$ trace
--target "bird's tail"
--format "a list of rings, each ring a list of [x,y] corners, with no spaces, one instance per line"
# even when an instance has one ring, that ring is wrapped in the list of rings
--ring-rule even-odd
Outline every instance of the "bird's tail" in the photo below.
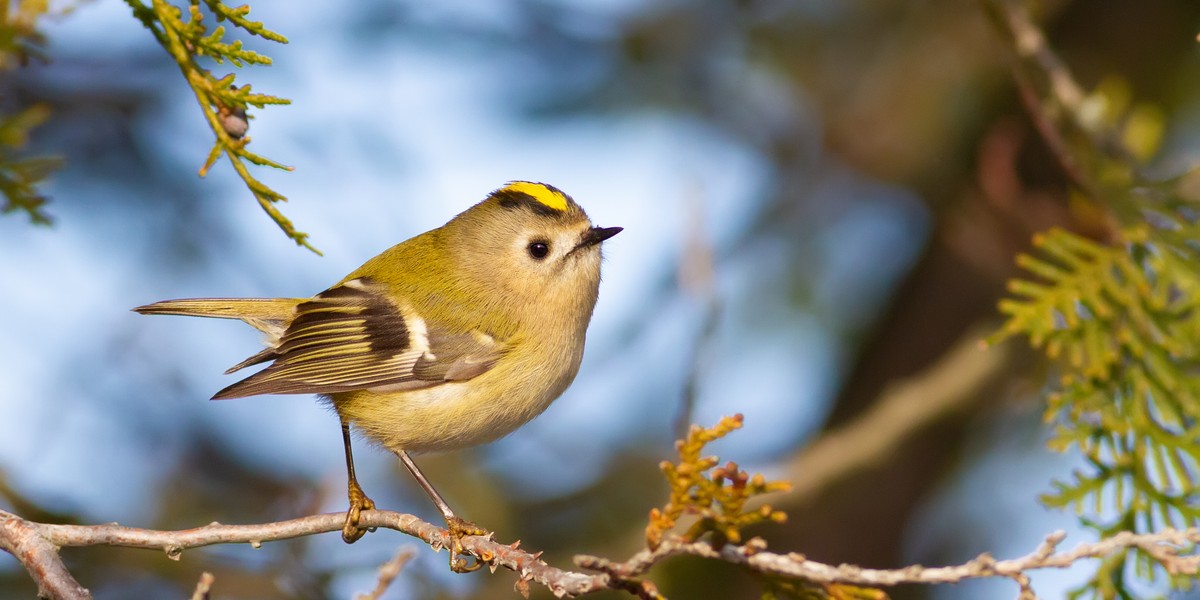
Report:
[[[269,335],[280,336],[295,314],[295,307],[305,300],[292,298],[198,298],[190,299],[166,300],[134,308],[133,311],[143,314],[158,314],[240,319]]]
[[[143,314],[160,314],[239,319],[267,334],[267,348],[226,371],[227,375],[248,366],[271,360],[276,356],[275,348],[296,313],[296,306],[307,300],[291,298],[200,298],[162,301],[134,308],[135,312]]]
[[[166,300],[134,308],[134,311],[143,314],[163,314],[223,318],[251,319],[290,320],[296,305],[303,300],[284,298],[197,298],[189,299]]]

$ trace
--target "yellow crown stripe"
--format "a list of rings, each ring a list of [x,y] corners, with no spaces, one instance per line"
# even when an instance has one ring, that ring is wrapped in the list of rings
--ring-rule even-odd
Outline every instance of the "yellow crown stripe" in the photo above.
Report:
[[[519,181],[510,183],[500,191],[522,193],[528,195],[540,203],[554,210],[561,211],[566,211],[568,207],[566,196],[560,192],[540,183]]]

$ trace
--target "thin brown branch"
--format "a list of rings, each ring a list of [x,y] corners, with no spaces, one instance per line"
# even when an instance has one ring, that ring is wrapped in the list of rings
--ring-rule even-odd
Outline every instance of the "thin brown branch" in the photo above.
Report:
[[[45,526],[27,521],[4,511],[0,511],[0,548],[14,556],[37,583],[39,597],[72,600],[92,598],[90,593],[75,580],[62,561],[58,553],[59,547],[42,535],[40,528]]]
[[[1081,560],[1105,557],[1119,551],[1137,548],[1156,559],[1171,575],[1194,575],[1200,572],[1200,557],[1182,552],[1200,541],[1200,530],[1167,530],[1149,534],[1127,532],[1064,552],[1057,551],[1065,535],[1061,531],[1048,536],[1034,552],[1020,558],[999,561],[986,554],[960,565],[930,568],[917,565],[895,570],[867,569],[851,565],[830,565],[809,560],[802,555],[767,552],[763,541],[756,538],[743,545],[726,544],[718,550],[706,542],[686,542],[668,538],[654,551],[642,550],[623,563],[592,556],[577,556],[576,565],[598,573],[573,572],[550,566],[535,554],[482,537],[464,538],[463,548],[496,570],[499,566],[516,572],[521,580],[545,586],[558,597],[571,597],[608,589],[624,590],[643,598],[661,598],[652,583],[638,580],[656,564],[674,555],[689,555],[732,563],[762,574],[828,584],[847,584],[866,587],[888,587],[901,584],[948,584],[976,578],[1004,577],[1018,582],[1026,599],[1034,597],[1026,573],[1043,568],[1065,568]],[[169,558],[178,559],[184,550],[213,544],[247,543],[257,546],[264,542],[342,530],[343,513],[320,514],[281,522],[249,525],[225,525],[217,523],[188,530],[162,531],[125,527],[113,524],[88,526],[38,524],[0,510],[0,547],[14,554],[39,585],[39,595],[54,599],[90,598],[90,594],[70,576],[57,553],[59,547],[109,545],[163,550]],[[411,515],[386,511],[368,511],[362,514],[362,526],[389,528],[417,537],[437,549],[447,547],[447,532]]]
[[[1065,137],[1070,132],[1075,132],[1087,139],[1090,147],[1102,150],[1112,158],[1137,171],[1139,164],[1122,141],[1119,133],[1114,127],[1102,126],[1085,117],[1086,93],[1076,80],[1067,65],[1053,50],[1022,0],[984,0],[983,5],[993,24],[1011,48],[1017,60],[1013,67],[1014,77],[1023,105],[1049,148],[1072,181],[1093,198],[1099,198],[1100,187],[1084,162],[1085,157],[1071,148]]]
[[[408,562],[412,559],[415,554],[414,548],[406,547],[400,549],[390,560],[380,567],[376,586],[371,592],[357,595],[354,600],[379,600],[399,575]]]
[[[1086,133],[1087,129],[1077,122],[1086,95],[1074,79],[1065,63],[1055,54],[1023,4],[1009,0],[989,0],[985,3],[994,24],[1009,43],[1018,61],[1012,68],[1013,76],[1021,101],[1043,140],[1070,179],[1091,197],[1099,197],[1096,184],[1064,138],[1062,120],[1066,119],[1075,124],[1077,129]],[[1037,75],[1046,87],[1045,99],[1032,75]]]
[[[1022,0],[988,0],[989,8],[995,16],[994,21],[1009,40],[1018,58],[1033,64],[1046,79],[1051,97],[1072,115],[1082,114],[1082,107],[1087,95],[1075,80],[1068,67],[1051,48],[1045,37]]]
[[[210,572],[203,572],[198,581],[195,589],[191,598],[191,600],[209,600],[212,586],[216,578]]]
[[[230,525],[215,523],[191,529],[172,531],[143,529],[115,524],[95,525],[62,525],[33,523],[0,509],[0,547],[17,557],[39,586],[40,594],[48,598],[77,599],[90,598],[88,591],[78,584],[66,569],[58,555],[58,549],[63,547],[116,546],[158,550],[177,561],[185,550],[211,545],[246,543],[258,548],[262,543],[330,532],[340,532],[345,522],[345,513],[326,513],[277,522],[246,525]],[[495,568],[502,567],[518,573],[522,578],[546,587],[561,597],[605,588],[606,576],[569,572],[550,566],[534,554],[495,541],[488,537],[466,537],[462,544],[464,551]],[[445,530],[408,514],[377,510],[363,512],[361,526],[391,529],[418,538],[438,551],[448,547],[450,540]]]
[[[1097,187],[1071,150],[1051,117],[1043,107],[1037,91],[1021,69],[1013,67],[1013,76],[1023,105],[1039,134],[1067,176],[1086,194],[1091,197],[1099,197]]]
[[[755,538],[743,546],[727,545],[718,550],[705,542],[685,543],[674,540],[665,541],[656,551],[643,550],[624,563],[618,563],[592,556],[578,556],[575,563],[584,568],[602,571],[610,577],[629,580],[644,574],[653,566],[669,556],[689,555],[739,564],[759,573],[819,583],[834,583],[876,588],[907,584],[953,584],[969,579],[1001,577],[1013,579],[1031,594],[1027,574],[1031,571],[1049,568],[1066,568],[1082,560],[1102,558],[1122,550],[1139,549],[1155,557],[1171,575],[1194,575],[1200,571],[1200,556],[1181,554],[1185,548],[1200,542],[1200,530],[1193,528],[1186,530],[1169,529],[1149,534],[1126,532],[1089,544],[1081,544],[1072,550],[1059,552],[1058,547],[1066,536],[1062,531],[1051,534],[1030,554],[1018,558],[998,561],[986,553],[959,565],[929,568],[918,565],[893,570],[869,569],[846,564],[836,566],[812,561],[799,554],[779,554],[765,551],[765,543]]]

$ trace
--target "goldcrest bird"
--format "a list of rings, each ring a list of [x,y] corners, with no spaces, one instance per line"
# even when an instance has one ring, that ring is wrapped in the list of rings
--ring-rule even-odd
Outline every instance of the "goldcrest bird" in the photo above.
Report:
[[[362,537],[361,512],[376,507],[356,480],[351,445],[351,425],[374,442],[395,453],[440,510],[452,535],[451,564],[456,571],[467,568],[458,558],[461,537],[486,531],[455,515],[408,453],[465,448],[499,439],[543,412],[572,383],[582,360],[586,331],[598,296],[602,243],[623,229],[594,227],[582,208],[570,197],[548,184],[516,181],[496,191],[443,226],[400,243],[373,258],[332,287],[311,298],[196,299],[168,300],[133,309],[141,314],[168,314],[239,319],[267,334],[266,348],[229,369],[228,373],[268,361],[270,366],[216,393],[214,400],[267,394],[317,394],[334,408],[340,419],[347,463],[349,508],[342,534],[348,544]]]

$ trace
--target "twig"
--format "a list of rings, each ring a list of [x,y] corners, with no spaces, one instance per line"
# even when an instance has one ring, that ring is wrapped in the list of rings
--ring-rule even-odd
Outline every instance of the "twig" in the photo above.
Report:
[[[1112,158],[1127,166],[1136,173],[1141,167],[1121,139],[1118,131],[1111,127],[1098,127],[1085,117],[1087,95],[1075,79],[1066,63],[1051,48],[1023,2],[1019,0],[984,0],[983,5],[993,24],[1010,45],[1018,61],[1013,67],[1014,78],[1023,104],[1045,142],[1071,180],[1090,196],[1099,199],[1103,190],[1079,153],[1071,149],[1064,134],[1068,132],[1077,132],[1086,138],[1091,147],[1103,150]]]
[[[950,584],[972,579],[1003,577],[1017,580],[1023,589],[1032,593],[1027,576],[1028,571],[1050,568],[1066,568],[1081,560],[1105,557],[1119,551],[1137,548],[1153,556],[1171,575],[1195,575],[1200,569],[1200,555],[1180,555],[1182,549],[1200,542],[1200,530],[1194,528],[1185,530],[1168,529],[1150,534],[1123,533],[1091,544],[1081,544],[1070,551],[1058,552],[1057,548],[1066,536],[1061,530],[1048,535],[1034,552],[1018,558],[998,561],[986,553],[959,565],[929,568],[918,565],[889,570],[864,568],[846,564],[834,566],[809,560],[799,553],[781,554],[764,551],[765,544],[757,538],[742,546],[726,545],[719,550],[704,542],[684,543],[669,539],[655,551],[643,550],[623,564],[592,556],[578,556],[575,563],[584,568],[602,571],[611,577],[627,579],[638,577],[667,556],[688,555],[713,559],[741,565],[759,573],[820,583],[836,583],[875,588],[907,584]]]
[[[401,572],[407,563],[413,558],[415,551],[410,547],[404,547],[399,550],[394,557],[380,567],[376,586],[371,592],[357,595],[355,600],[378,600],[384,594]]]
[[[1067,144],[1060,129],[1063,117],[1072,122],[1082,131],[1088,131],[1075,117],[1081,113],[1085,94],[1070,73],[1068,68],[1050,48],[1043,34],[1033,22],[1026,8],[1021,4],[1007,0],[987,0],[984,5],[995,26],[1006,39],[1019,62],[1012,66],[1012,73],[1023,105],[1041,136],[1070,179],[1091,197],[1098,197],[1095,182]],[[1040,75],[1046,82],[1048,99],[1043,99],[1035,81],[1030,78],[1029,69]]]
[[[285,521],[246,525],[230,525],[215,523],[191,529],[172,531],[143,529],[112,524],[98,525],[61,525],[34,523],[0,509],[0,547],[16,556],[38,584],[41,596],[57,599],[82,599],[92,597],[69,573],[58,554],[61,547],[116,546],[160,550],[173,560],[179,560],[184,550],[218,544],[247,543],[258,548],[262,543],[342,530],[346,513],[318,514]],[[604,588],[591,581],[601,576],[563,571],[547,564],[534,554],[495,541],[488,537],[467,537],[462,541],[464,550],[484,562],[516,572],[523,578],[547,587],[560,597]],[[437,550],[449,547],[450,538],[445,530],[408,514],[375,510],[362,513],[361,522],[362,527],[392,529],[419,539]]]
[[[190,600],[208,600],[212,585],[216,579],[210,572],[203,572],[198,581],[195,590]]]
[[[1099,198],[1097,187],[1091,177],[1081,165],[1051,118],[1043,108],[1037,90],[1020,68],[1013,66],[1012,73],[1023,105],[1042,139],[1067,175],[1083,192],[1091,197]]]
[[[0,548],[13,555],[31,575],[38,586],[39,597],[71,599],[82,599],[91,597],[89,592],[74,579],[58,555],[59,546],[44,537],[40,531],[41,525],[27,521],[4,511],[0,511]]]
[[[516,572],[520,579],[545,586],[559,598],[576,596],[608,589],[625,590],[644,598],[659,598],[653,584],[636,580],[654,565],[671,556],[689,555],[741,565],[757,573],[818,583],[845,584],[868,587],[887,587],[902,584],[948,584],[976,578],[1005,577],[1019,582],[1023,593],[1033,594],[1026,575],[1028,571],[1047,568],[1065,568],[1080,560],[1105,557],[1115,552],[1136,548],[1156,559],[1171,575],[1194,575],[1200,572],[1200,556],[1182,554],[1183,549],[1200,542],[1200,529],[1166,530],[1150,534],[1124,533],[1065,552],[1056,550],[1066,535],[1059,531],[1047,537],[1032,554],[1001,562],[985,554],[960,565],[932,568],[917,565],[893,570],[867,569],[851,565],[830,565],[806,559],[803,555],[766,552],[763,540],[755,538],[743,545],[725,544],[720,550],[703,541],[689,543],[667,539],[654,551],[642,550],[623,563],[592,556],[576,556],[576,565],[599,573],[572,572],[547,565],[538,554],[493,541],[490,537],[468,537],[463,540],[464,549],[493,568],[502,567]],[[59,547],[109,545],[163,550],[169,558],[178,560],[185,549],[225,543],[247,543],[257,546],[264,542],[342,530],[344,513],[319,514],[286,521],[251,525],[212,524],[188,530],[162,531],[125,527],[114,524],[88,526],[38,524],[0,510],[0,547],[14,554],[39,585],[39,594],[50,599],[83,599],[91,596],[66,570],[57,552]],[[363,527],[389,528],[417,537],[438,550],[450,542],[444,530],[407,514],[376,510],[362,513]]]

